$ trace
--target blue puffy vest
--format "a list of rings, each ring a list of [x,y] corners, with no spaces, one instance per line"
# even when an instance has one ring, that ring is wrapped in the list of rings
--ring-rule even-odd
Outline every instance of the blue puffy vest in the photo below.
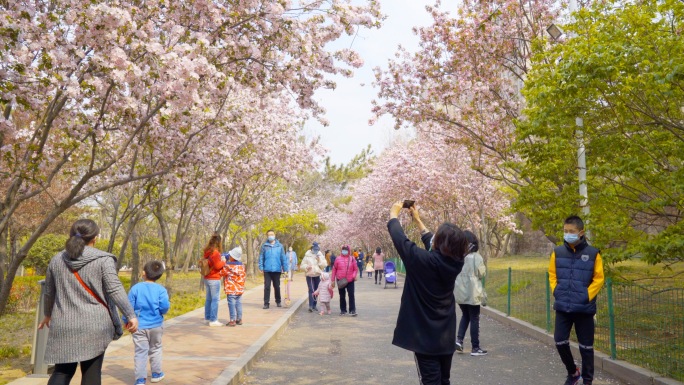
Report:
[[[596,314],[596,297],[591,302],[589,299],[588,288],[593,279],[595,263],[599,250],[591,246],[584,239],[573,249],[567,243],[554,249],[557,280],[557,285],[553,293],[555,299],[554,306],[554,310],[562,312],[566,312],[592,314]]]

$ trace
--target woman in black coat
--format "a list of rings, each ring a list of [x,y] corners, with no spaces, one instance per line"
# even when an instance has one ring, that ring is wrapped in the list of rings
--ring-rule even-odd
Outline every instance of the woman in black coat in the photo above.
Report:
[[[403,206],[402,202],[397,202],[391,208],[388,229],[394,245],[406,268],[406,277],[396,326],[392,343],[397,346],[414,352],[420,380],[422,385],[450,385],[450,375],[451,363],[455,348],[456,318],[454,292],[454,283],[463,266],[463,259],[467,251],[467,242],[464,232],[454,224],[444,222],[433,236],[424,225],[415,206],[410,208],[411,214],[421,233],[421,239],[426,249],[420,248],[406,236],[397,218]]]

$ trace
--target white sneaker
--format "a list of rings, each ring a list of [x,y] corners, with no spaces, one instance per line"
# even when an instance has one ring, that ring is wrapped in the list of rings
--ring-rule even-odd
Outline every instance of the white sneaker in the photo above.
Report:
[[[213,327],[224,326],[224,324],[218,321],[211,321],[213,322],[209,322],[208,326]]]

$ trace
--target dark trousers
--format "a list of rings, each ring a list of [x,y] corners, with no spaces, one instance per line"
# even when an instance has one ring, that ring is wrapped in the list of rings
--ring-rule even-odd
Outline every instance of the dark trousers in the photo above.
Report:
[[[275,295],[275,300],[277,304],[281,304],[280,280],[281,272],[264,272],[264,304],[268,305],[270,300],[271,282],[273,282],[273,286]]]
[[[452,362],[453,353],[448,355],[427,355],[415,353],[415,357],[419,378],[420,384],[425,385],[450,385],[450,373]]]
[[[555,324],[554,337],[557,349],[562,361],[566,367],[568,374],[574,374],[576,369],[570,346],[569,338],[573,324],[574,324],[580,352],[582,359],[582,368],[581,373],[584,384],[593,382],[594,370],[594,352],[593,348],[595,329],[593,315],[589,314],[575,313],[566,313],[557,311]]]
[[[375,270],[375,282],[378,283],[378,276],[379,274],[380,278],[379,282],[382,283],[382,276],[383,270]]]
[[[363,278],[363,263],[357,263],[357,267],[359,271],[360,277],[361,278]]]
[[[314,291],[316,291],[320,282],[320,277],[308,277],[307,275],[306,280],[308,288],[309,304],[309,309],[315,309],[317,305],[317,302],[313,295]]]
[[[355,300],[354,287],[355,282],[351,281],[346,287],[338,290],[340,298],[340,308],[342,313],[347,313],[347,303],[345,295],[345,291],[349,296],[349,312],[356,312]]]
[[[82,385],[101,385],[101,371],[104,357],[104,353],[94,358],[86,361],[80,362],[82,379],[81,382]],[[54,371],[50,377],[47,385],[68,385],[75,374],[78,362],[57,364],[56,363]]]
[[[462,342],[468,327],[470,324],[470,333],[472,348],[474,349],[480,347],[479,340],[479,326],[480,306],[476,305],[458,304],[462,312],[462,317],[458,327],[457,339]]]

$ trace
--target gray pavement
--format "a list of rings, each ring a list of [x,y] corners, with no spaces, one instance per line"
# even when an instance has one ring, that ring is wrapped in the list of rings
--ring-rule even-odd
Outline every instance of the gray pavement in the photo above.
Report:
[[[324,316],[308,312],[305,306],[295,314],[288,328],[255,364],[241,383],[246,384],[362,384],[418,384],[416,369],[412,353],[392,345],[391,341],[400,302],[403,278],[400,278],[398,289],[374,285],[372,279],[364,278],[356,283],[356,292],[358,317],[339,316],[339,300],[337,291],[332,302],[333,314]],[[488,317],[481,317],[481,346],[490,353],[483,357],[473,357],[468,354],[454,354],[450,381],[454,384],[501,384],[522,385],[526,384],[553,385],[564,384],[565,371],[554,349]],[[624,385],[624,383],[601,371],[597,371],[594,385]],[[470,347],[468,336],[465,342],[468,352]]]

